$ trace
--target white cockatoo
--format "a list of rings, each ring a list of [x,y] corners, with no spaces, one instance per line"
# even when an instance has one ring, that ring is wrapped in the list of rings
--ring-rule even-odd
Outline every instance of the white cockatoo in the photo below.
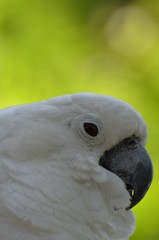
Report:
[[[141,116],[129,105],[112,97],[86,93],[62,96],[32,104],[9,108],[0,111],[0,240],[126,240],[133,233],[135,226],[134,216],[130,209],[142,199],[148,189],[152,179],[152,166],[151,161],[144,147],[147,133],[146,126]]]

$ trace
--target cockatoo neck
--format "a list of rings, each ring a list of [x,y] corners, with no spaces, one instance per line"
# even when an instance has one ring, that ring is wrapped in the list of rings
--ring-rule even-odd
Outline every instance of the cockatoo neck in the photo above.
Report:
[[[22,226],[33,228],[36,236],[36,230],[41,232],[45,237],[45,232],[53,234],[55,240],[71,240],[81,240],[85,239],[92,240],[92,239],[99,240],[112,240],[121,239],[133,232],[134,228],[134,219],[132,213],[123,209],[116,211],[114,207],[119,207],[116,202],[125,201],[121,193],[127,192],[124,187],[122,181],[118,177],[111,173],[104,178],[99,178],[98,173],[101,177],[101,171],[105,171],[104,169],[100,168],[96,171],[88,165],[85,170],[76,158],[77,167],[73,163],[67,164],[61,159],[57,161],[52,160],[46,163],[40,160],[37,166],[34,160],[29,164],[17,164],[16,167],[10,163],[6,161],[6,167],[9,167],[10,171],[10,176],[14,179],[9,189],[16,189],[12,194],[12,198],[6,187],[5,198],[5,204],[9,210],[19,219]],[[84,179],[84,173],[86,171],[90,179]],[[60,234],[65,232],[64,236],[69,236],[64,239]],[[113,185],[112,180],[118,181]],[[53,155],[58,160],[58,155]],[[81,175],[76,173],[81,171]],[[18,167],[18,176],[16,173]],[[30,174],[30,172],[34,172],[34,174]],[[73,171],[75,175],[71,175]],[[108,237],[108,232],[110,233]]]

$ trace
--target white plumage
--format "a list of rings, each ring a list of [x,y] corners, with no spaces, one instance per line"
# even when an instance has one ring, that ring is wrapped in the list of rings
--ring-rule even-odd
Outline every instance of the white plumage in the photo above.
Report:
[[[104,152],[111,149],[124,139],[134,135],[140,138],[140,142],[144,145],[146,138],[146,127],[140,115],[129,105],[121,101],[111,97],[93,94],[81,93],[82,94],[69,95],[63,96],[32,104],[9,108],[0,111],[0,240],[127,240],[134,230],[135,224],[134,217],[131,210],[126,210],[130,203],[130,196],[122,179],[115,174],[99,165],[99,160]],[[84,128],[84,123],[91,123],[98,127],[98,132],[97,136],[92,136],[87,133]]]

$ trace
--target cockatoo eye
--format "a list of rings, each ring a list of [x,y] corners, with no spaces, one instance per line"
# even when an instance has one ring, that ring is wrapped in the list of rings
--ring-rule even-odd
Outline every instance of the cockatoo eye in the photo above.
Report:
[[[96,124],[90,122],[86,122],[83,124],[85,132],[89,135],[93,137],[96,137],[97,136],[99,131],[97,126],[96,125]]]

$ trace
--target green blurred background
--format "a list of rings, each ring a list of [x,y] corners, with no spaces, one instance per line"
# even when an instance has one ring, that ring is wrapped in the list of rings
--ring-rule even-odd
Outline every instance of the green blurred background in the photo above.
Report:
[[[154,166],[154,180],[151,188],[146,196],[140,204],[134,208],[137,220],[137,229],[131,240],[155,240],[159,239],[159,207],[158,203],[159,195],[159,186],[158,182],[159,168],[159,154],[158,150],[159,146],[159,36],[158,32],[159,26],[159,1],[138,0],[110,0],[10,0],[0,0],[0,108],[8,106],[37,101],[59,95],[84,91],[112,95],[129,103],[135,107],[143,116],[148,126],[149,131],[149,135],[147,143],[147,148],[153,160]]]

